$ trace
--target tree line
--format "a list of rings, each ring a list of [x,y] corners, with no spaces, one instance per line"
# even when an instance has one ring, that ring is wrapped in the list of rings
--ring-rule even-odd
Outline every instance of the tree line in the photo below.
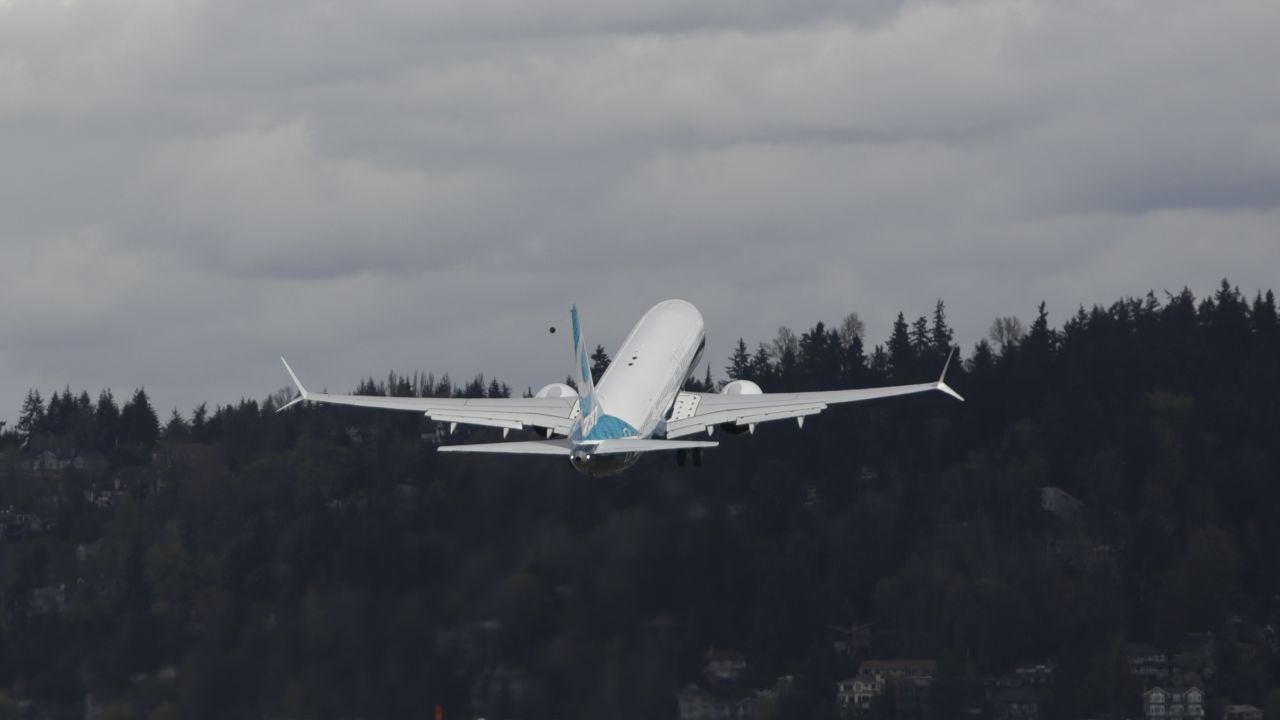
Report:
[[[1200,678],[1213,702],[1263,703],[1280,683],[1280,660],[1264,629],[1280,626],[1280,457],[1280,324],[1272,291],[1246,296],[1225,281],[1212,296],[1150,293],[1076,311],[1056,326],[1042,303],[1028,324],[1006,316],[952,367],[948,380],[968,402],[928,396],[833,409],[809,423],[762,425],[755,436],[725,437],[700,469],[678,469],[672,459],[652,455],[615,481],[589,481],[555,460],[438,456],[435,426],[415,414],[304,405],[276,414],[288,393],[157,419],[143,390],[117,410],[109,393],[30,394],[17,427],[1,436],[0,503],[57,518],[55,532],[0,547],[0,706],[29,699],[50,716],[83,714],[86,694],[120,717],[333,716],[428,716],[438,704],[448,717],[670,717],[678,689],[699,679],[708,647],[736,649],[749,659],[745,687],[762,689],[791,674],[790,689],[760,711],[764,717],[836,718],[835,686],[868,657],[931,658],[939,664],[929,712],[941,718],[984,705],[983,680],[1025,662],[1053,661],[1058,667],[1046,712],[1052,718],[1135,714],[1142,687],[1126,670],[1122,648],[1132,641],[1172,650],[1188,632],[1215,632],[1215,674]],[[693,385],[711,391],[727,379],[752,379],[768,392],[933,381],[955,342],[943,302],[912,322],[900,313],[883,342],[871,344],[857,315],[757,343],[737,342],[718,381],[708,369]],[[510,396],[509,386],[479,377],[460,388],[427,372],[360,381],[358,393]],[[72,447],[101,454],[99,464],[32,480],[13,461],[45,448]],[[835,629],[871,623],[875,639],[855,656],[837,650]],[[1046,510],[1046,487],[1075,501]],[[496,438],[495,431],[459,429],[458,440]],[[592,370],[607,368],[608,354],[598,347]],[[42,600],[65,584],[63,605]]]

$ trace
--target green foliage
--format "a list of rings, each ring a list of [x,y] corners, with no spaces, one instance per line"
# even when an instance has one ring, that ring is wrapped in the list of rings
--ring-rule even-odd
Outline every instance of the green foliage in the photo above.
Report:
[[[1265,704],[1265,716],[1267,720],[1275,720],[1280,719],[1280,688],[1274,688],[1267,694]]]
[[[9,469],[0,470],[0,493],[60,520],[55,533],[0,545],[0,684],[43,708],[81,708],[85,694],[117,700],[122,717],[429,716],[438,703],[453,717],[489,709],[527,717],[671,716],[675,691],[701,676],[701,658],[709,646],[746,652],[752,688],[771,686],[780,674],[797,676],[793,690],[759,705],[760,717],[832,717],[834,686],[868,656],[937,658],[939,714],[956,715],[981,695],[981,679],[1027,661],[1055,660],[1060,668],[1050,704],[1056,717],[1134,716],[1140,687],[1126,674],[1122,646],[1130,640],[1171,648],[1186,632],[1225,629],[1236,615],[1255,625],[1280,624],[1274,598],[1280,590],[1279,484],[1280,329],[1271,292],[1248,301],[1226,284],[1202,303],[1185,291],[1160,302],[1151,294],[1077,312],[1055,329],[1043,304],[1026,334],[1012,318],[948,377],[968,403],[930,397],[834,409],[799,430],[794,423],[763,425],[755,438],[726,437],[701,470],[677,470],[670,458],[648,457],[616,482],[590,482],[553,460],[438,456],[431,423],[413,414],[303,405],[278,415],[276,399],[174,413],[162,431],[143,390],[120,409],[107,391],[94,404],[65,388],[45,402],[34,390],[23,407],[30,448],[74,446],[103,455],[100,464],[33,485]],[[933,380],[954,339],[940,301],[932,315],[910,324],[899,314],[888,340],[866,352],[856,316],[834,331],[821,322],[798,334],[784,327],[770,343],[737,343],[724,371],[771,391]],[[1210,691],[1261,704],[1276,718],[1279,661],[1265,639],[1252,638],[1253,654],[1224,650]],[[446,375],[392,375],[360,381],[359,391],[377,395],[507,397],[511,388],[480,375],[459,388]],[[875,640],[857,659],[834,653],[832,628],[872,622]],[[1045,486],[1077,498],[1077,510],[1049,513],[1040,506]],[[69,586],[65,610],[41,609],[36,589]],[[111,490],[108,508],[84,500],[88,489]],[[459,429],[460,438],[497,439],[492,431]],[[17,704],[0,696],[0,718]],[[874,710],[893,713],[888,696]]]

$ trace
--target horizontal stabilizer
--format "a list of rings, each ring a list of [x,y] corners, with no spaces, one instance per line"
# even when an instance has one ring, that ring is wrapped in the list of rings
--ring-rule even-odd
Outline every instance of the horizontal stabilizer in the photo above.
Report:
[[[571,453],[571,444],[566,440],[535,440],[533,441],[519,441],[454,445],[445,445],[438,448],[440,452],[494,453],[519,454],[554,455],[568,457]]]
[[[527,454],[570,456],[573,450],[573,444],[567,439],[547,440],[519,441],[439,446],[439,452]],[[637,453],[686,449],[716,447],[719,443],[710,441],[696,441],[625,438],[604,440],[598,443],[581,446],[589,455]]]
[[[590,452],[594,454],[609,454],[632,453],[716,447],[719,443],[711,441],[695,441],[628,438],[603,440]]]

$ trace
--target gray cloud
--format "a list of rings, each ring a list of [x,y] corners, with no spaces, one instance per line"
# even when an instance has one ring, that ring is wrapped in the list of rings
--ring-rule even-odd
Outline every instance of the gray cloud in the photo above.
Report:
[[[1269,2],[1056,3],[1049,0],[942,2],[494,2],[197,2],[0,0],[0,418],[14,414],[27,387],[149,387],[161,408],[262,396],[285,383],[273,357],[287,351],[310,382],[340,388],[390,368],[495,374],[522,387],[561,378],[568,367],[563,338],[545,333],[578,301],[593,340],[612,346],[647,305],[666,296],[686,296],[706,314],[714,366],[737,337],[767,340],[781,323],[797,326],[858,310],[879,341],[897,310],[923,315],[942,296],[965,344],[977,340],[995,315],[1029,315],[1042,297],[1059,321],[1078,306],[1155,288],[1209,290],[1225,275],[1249,289],[1273,284],[1280,266],[1280,153],[1279,6]]]

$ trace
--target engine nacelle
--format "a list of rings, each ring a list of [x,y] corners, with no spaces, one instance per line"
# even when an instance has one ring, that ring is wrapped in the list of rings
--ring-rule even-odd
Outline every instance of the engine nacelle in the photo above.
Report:
[[[534,396],[538,398],[578,397],[578,393],[573,387],[563,383],[553,383],[543,386]]]
[[[720,393],[728,395],[756,395],[763,394],[762,390],[755,382],[748,380],[733,380],[721,388]],[[734,435],[742,434],[749,430],[749,426],[741,425],[731,422],[721,423],[718,427],[725,432]]]
[[[757,395],[764,394],[762,390],[755,382],[748,380],[733,380],[721,388],[720,394],[733,395]]]

